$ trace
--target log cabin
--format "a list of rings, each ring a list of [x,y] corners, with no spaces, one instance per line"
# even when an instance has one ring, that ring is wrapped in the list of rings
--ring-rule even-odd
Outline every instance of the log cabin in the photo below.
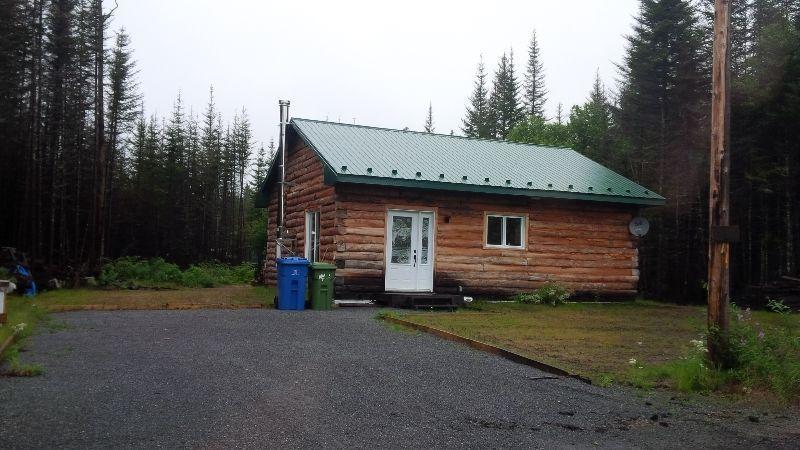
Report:
[[[267,249],[261,276],[268,285],[276,285],[276,246],[280,246],[284,256],[294,255],[336,264],[335,292],[337,298],[361,298],[388,292],[417,292],[498,296],[530,291],[548,282],[558,283],[577,293],[619,297],[636,295],[639,276],[637,239],[629,230],[629,223],[643,208],[665,204],[665,198],[570,149],[293,118],[285,127],[285,186],[283,228],[280,215],[281,187],[280,151],[276,156],[256,201],[258,207],[267,208]]]

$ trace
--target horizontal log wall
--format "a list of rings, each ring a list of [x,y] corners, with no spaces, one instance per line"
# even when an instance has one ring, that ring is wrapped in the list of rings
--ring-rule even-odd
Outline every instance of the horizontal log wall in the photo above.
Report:
[[[637,247],[627,227],[636,210],[630,207],[587,202],[531,199],[526,197],[515,197],[391,188],[339,185],[336,189],[336,232],[337,295],[349,295],[361,292],[381,292],[384,288],[385,221],[387,208],[404,208],[436,211],[435,271],[434,288],[437,292],[457,292],[460,285],[464,293],[500,295],[532,290],[547,282],[557,282],[577,292],[611,295],[631,295],[636,293],[639,274]],[[524,250],[484,248],[484,216],[486,212],[528,215],[527,246]]]
[[[288,152],[286,171],[287,182],[285,211],[287,232],[294,240],[291,244],[293,252],[298,256],[304,256],[305,240],[305,212],[310,211],[320,211],[320,243],[319,256],[322,261],[333,262],[335,250],[333,235],[335,231],[335,217],[334,187],[325,185],[323,179],[323,165],[312,150],[300,141]],[[267,244],[265,263],[262,272],[267,285],[274,286],[276,282],[275,264],[280,188],[275,182],[270,188],[268,208]]]
[[[289,235],[295,238],[292,245],[296,254],[303,256],[305,232],[305,211],[321,210],[320,251],[321,259],[337,264],[336,292],[339,297],[384,291],[386,210],[394,208],[436,210],[435,272],[434,287],[437,292],[457,292],[460,285],[464,293],[500,295],[532,290],[549,281],[560,283],[576,291],[618,295],[634,295],[638,281],[638,254],[634,238],[628,233],[627,224],[636,211],[630,207],[573,201],[545,200],[517,197],[352,185],[326,186],[323,180],[323,166],[311,149],[301,143],[290,149],[287,167],[287,185],[286,224]],[[484,248],[484,216],[486,212],[528,215],[526,248],[522,250]],[[277,236],[279,187],[273,185],[269,197],[267,255],[263,272],[268,285],[275,285],[275,240]]]

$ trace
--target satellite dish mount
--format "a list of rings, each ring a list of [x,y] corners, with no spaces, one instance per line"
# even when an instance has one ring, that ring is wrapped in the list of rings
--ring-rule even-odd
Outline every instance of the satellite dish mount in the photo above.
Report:
[[[640,216],[636,216],[630,221],[629,226],[629,230],[631,234],[639,238],[643,237],[648,233],[650,226],[649,221],[645,218]]]

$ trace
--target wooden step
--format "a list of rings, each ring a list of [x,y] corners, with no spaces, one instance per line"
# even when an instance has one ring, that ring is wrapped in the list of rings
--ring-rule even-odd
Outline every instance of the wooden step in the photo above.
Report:
[[[463,296],[452,294],[418,293],[386,292],[377,296],[379,302],[384,305],[397,308],[428,309],[447,309],[454,310],[464,304]]]

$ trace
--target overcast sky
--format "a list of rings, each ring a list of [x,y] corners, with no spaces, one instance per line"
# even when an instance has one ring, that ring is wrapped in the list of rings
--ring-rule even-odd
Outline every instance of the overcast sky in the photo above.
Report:
[[[512,48],[521,79],[531,32],[536,28],[546,74],[548,110],[552,116],[559,101],[565,109],[586,99],[597,69],[607,86],[613,87],[618,74],[614,65],[624,54],[624,34],[629,34],[639,0],[418,1],[365,1],[155,0],[120,0],[111,28],[125,27],[131,37],[139,72],[140,91],[144,94],[147,113],[168,114],[179,90],[186,105],[199,114],[206,108],[209,86],[214,85],[216,102],[226,121],[245,106],[253,126],[255,141],[267,143],[277,135],[278,99],[291,99],[291,116],[396,128],[422,129],[429,101],[433,106],[436,132],[458,134],[479,59],[482,54],[489,74],[494,72],[500,55]]]

